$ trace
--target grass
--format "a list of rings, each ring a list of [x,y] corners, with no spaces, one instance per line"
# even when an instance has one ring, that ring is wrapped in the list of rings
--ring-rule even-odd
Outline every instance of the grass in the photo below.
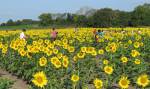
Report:
[[[8,89],[12,86],[13,82],[11,80],[2,78],[0,76],[0,89]]]

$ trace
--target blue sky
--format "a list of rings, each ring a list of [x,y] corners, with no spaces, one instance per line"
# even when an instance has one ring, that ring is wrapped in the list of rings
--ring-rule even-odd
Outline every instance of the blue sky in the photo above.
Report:
[[[73,13],[80,9],[81,7],[88,6],[94,8],[100,8],[109,7],[113,9],[117,9],[121,10],[130,11],[134,9],[137,5],[140,5],[146,3],[150,3],[150,0],[0,0],[0,22],[2,22],[6,21],[11,18],[12,19],[14,20],[26,18],[33,19],[37,19],[40,14],[45,12],[60,13],[67,12],[71,12]]]

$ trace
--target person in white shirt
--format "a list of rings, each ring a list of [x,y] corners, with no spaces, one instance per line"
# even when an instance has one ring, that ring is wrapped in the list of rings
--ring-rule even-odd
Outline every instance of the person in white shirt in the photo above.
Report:
[[[25,30],[24,28],[20,34],[20,39],[26,39],[26,35],[23,33],[26,32],[26,28]]]
[[[78,32],[78,28],[76,26],[74,29],[75,34],[76,33]]]

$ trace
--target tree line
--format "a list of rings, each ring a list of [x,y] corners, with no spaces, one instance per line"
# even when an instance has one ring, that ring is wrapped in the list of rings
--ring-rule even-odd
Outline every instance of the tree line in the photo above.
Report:
[[[128,11],[113,10],[110,8],[94,9],[88,10],[87,12],[91,14],[87,15],[87,13],[83,14],[74,14],[70,13],[56,14],[55,15],[50,13],[45,13],[41,14],[38,18],[40,19],[37,21],[35,21],[31,19],[26,19],[14,21],[10,19],[6,23],[2,23],[1,26],[10,26],[27,25],[37,24],[40,26],[44,26],[61,25],[75,26],[84,27],[127,27],[146,26],[150,26],[150,4],[145,4],[137,6],[133,11],[128,12]]]

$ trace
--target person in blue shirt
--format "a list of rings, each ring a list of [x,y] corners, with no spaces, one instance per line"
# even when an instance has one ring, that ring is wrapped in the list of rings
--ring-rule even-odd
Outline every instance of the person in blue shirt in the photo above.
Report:
[[[103,38],[104,34],[103,30],[98,30],[97,35],[100,39],[102,36]]]

